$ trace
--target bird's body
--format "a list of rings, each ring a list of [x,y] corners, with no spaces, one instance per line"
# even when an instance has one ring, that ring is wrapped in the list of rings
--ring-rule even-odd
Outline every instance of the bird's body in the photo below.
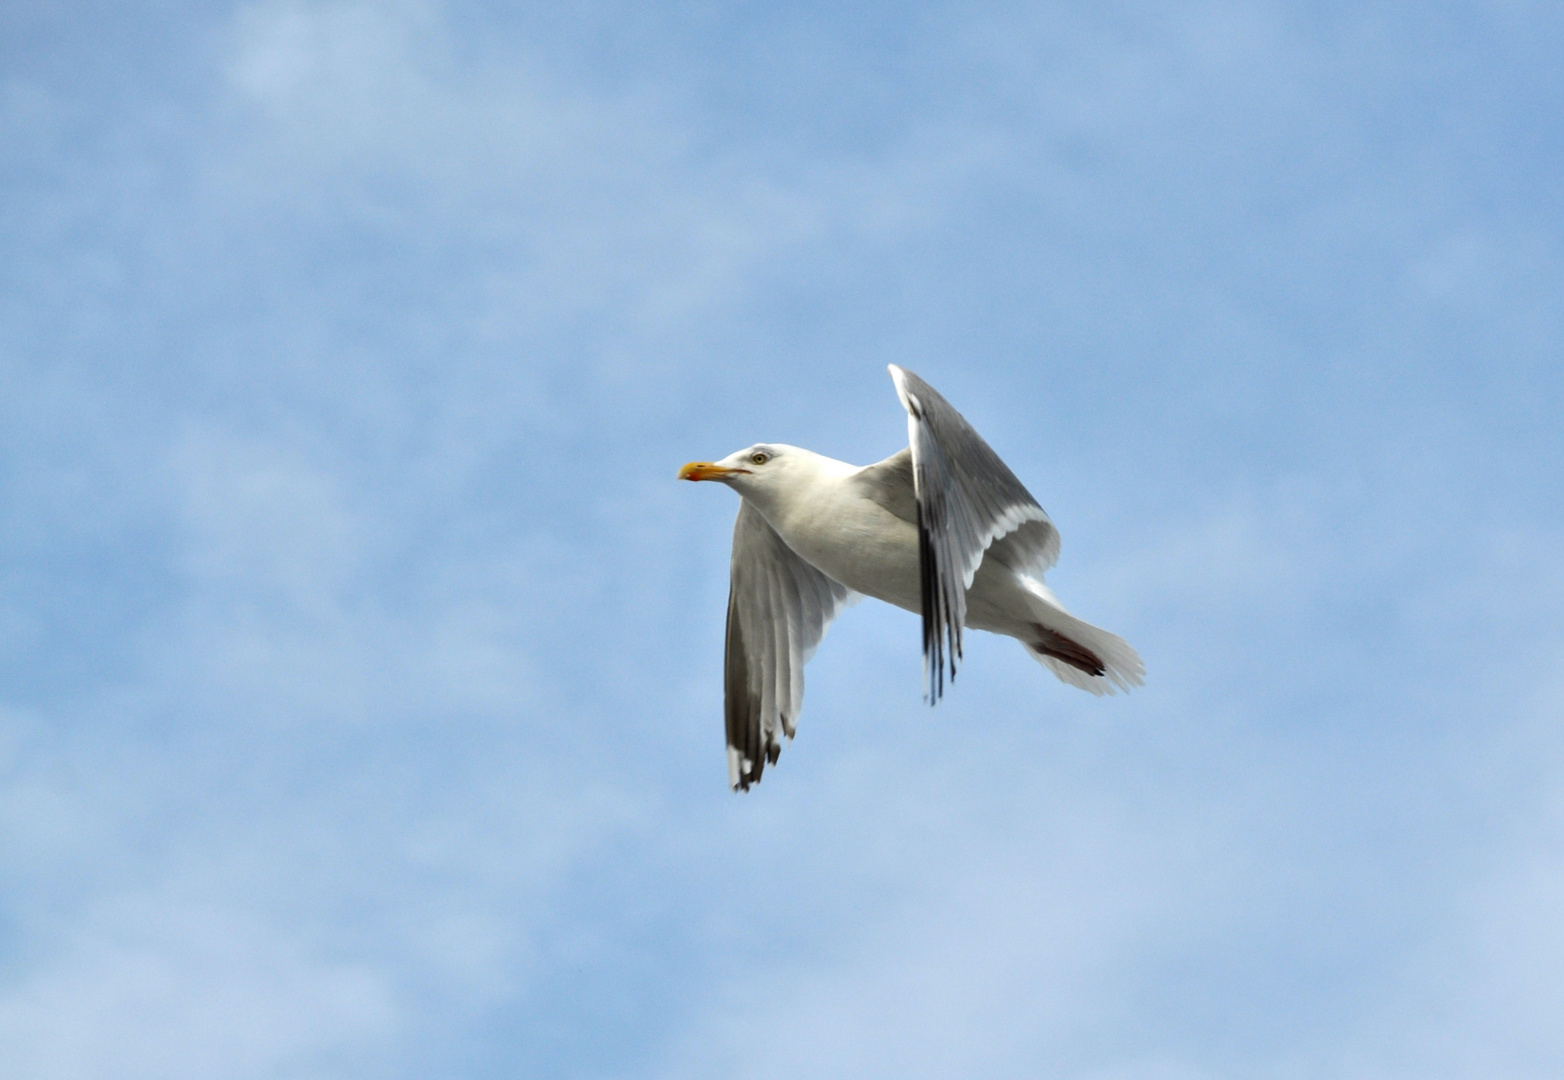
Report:
[[[866,494],[862,468],[786,444],[773,446],[779,452],[776,459],[788,469],[787,484],[773,484],[746,497],[790,548],[812,566],[856,592],[917,613],[920,606],[916,517],[901,517]],[[915,506],[910,499],[908,509],[915,515]]]
[[[858,467],[786,444],[770,444],[790,470],[789,482],[746,497],[793,552],[820,571],[854,591],[917,614],[922,610],[916,501],[908,469],[904,500],[876,500],[888,488],[884,475],[897,476],[910,455],[905,450],[876,466]],[[967,592],[965,627],[1021,637],[1029,625],[1031,595],[1019,575],[997,558],[983,559]]]
[[[1070,616],[1043,583],[1043,573],[1058,555],[1058,536],[1046,514],[963,418],[919,378],[892,365],[891,373],[908,413],[912,446],[874,465],[859,467],[785,444],[759,444],[719,462],[687,464],[680,478],[725,481],[743,497],[734,537],[726,670],[730,783],[746,789],[778,755],[782,733],[791,737],[802,696],[802,669],[836,612],[859,593],[923,615],[930,701],[938,700],[947,670],[953,679],[964,627],[1016,637],[1062,680],[1099,694],[1141,683],[1141,660],[1123,639]]]

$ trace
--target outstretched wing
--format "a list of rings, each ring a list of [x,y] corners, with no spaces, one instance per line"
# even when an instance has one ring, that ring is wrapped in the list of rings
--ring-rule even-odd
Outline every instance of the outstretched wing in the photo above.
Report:
[[[734,531],[726,637],[725,702],[729,781],[734,789],[746,789],[759,780],[766,764],[777,761],[783,735],[792,738],[803,695],[803,670],[839,610],[858,595],[810,565],[791,550],[760,513],[746,501],[741,503]]]
[[[952,680],[962,652],[962,631],[966,613],[965,594],[988,547],[998,538],[1016,534],[1007,545],[1016,561],[1040,572],[1056,561],[1060,538],[1043,509],[985,441],[942,396],[918,376],[895,365],[888,366],[899,397],[907,411],[919,533],[923,645],[930,703],[941,697],[947,665]]]

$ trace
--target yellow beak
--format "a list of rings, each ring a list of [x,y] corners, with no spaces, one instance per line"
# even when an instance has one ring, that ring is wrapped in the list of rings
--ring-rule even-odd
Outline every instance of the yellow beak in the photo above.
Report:
[[[736,473],[746,473],[750,470],[730,468],[707,462],[690,462],[682,467],[678,475],[678,479],[694,481],[717,479],[723,476]]]

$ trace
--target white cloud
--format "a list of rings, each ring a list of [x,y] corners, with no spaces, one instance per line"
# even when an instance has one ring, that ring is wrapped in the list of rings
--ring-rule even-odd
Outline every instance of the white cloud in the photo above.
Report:
[[[297,931],[242,910],[214,908],[165,892],[115,897],[89,910],[47,972],[0,995],[0,1034],[8,1047],[8,1067],[18,1076],[80,1080],[107,1078],[261,1077],[316,1073],[312,1065],[351,1048],[360,1057],[367,1042],[388,1042],[399,1012],[383,975],[359,963],[330,960],[299,946]]]

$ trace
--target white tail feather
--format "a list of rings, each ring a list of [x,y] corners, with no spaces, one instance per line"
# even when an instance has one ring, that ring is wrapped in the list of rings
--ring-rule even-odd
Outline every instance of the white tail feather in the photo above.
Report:
[[[1104,674],[1096,675],[1046,653],[1029,644],[1027,651],[1062,681],[1097,695],[1109,695],[1144,683],[1145,667],[1137,652],[1121,637],[1070,615],[1044,584],[1029,577],[1023,579],[1030,595],[1032,615],[1040,626],[1087,650],[1101,661]]]

